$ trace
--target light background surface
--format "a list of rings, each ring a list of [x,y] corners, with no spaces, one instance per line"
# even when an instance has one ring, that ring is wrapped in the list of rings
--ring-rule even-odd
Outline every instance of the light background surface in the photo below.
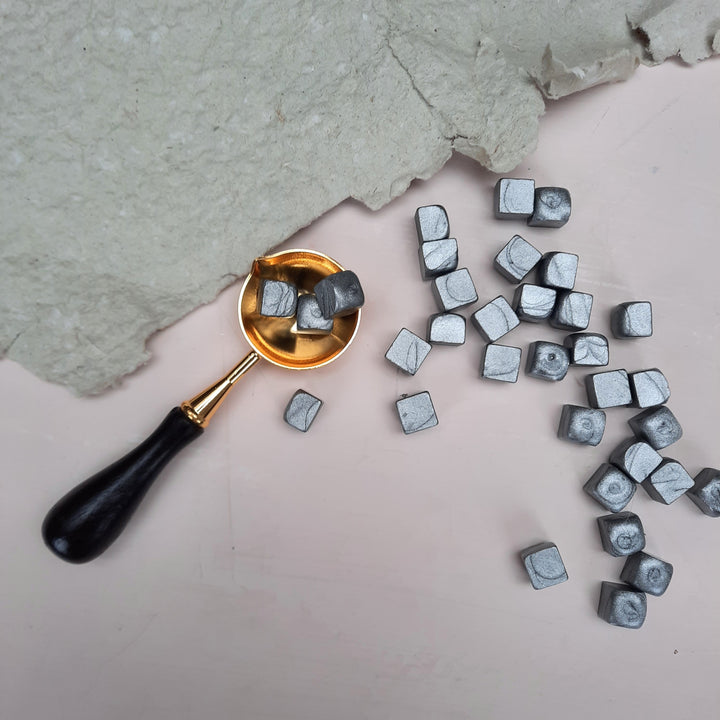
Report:
[[[673,63],[554,104],[542,122],[539,150],[512,174],[571,189],[573,218],[562,230],[535,229],[491,217],[493,175],[462,157],[376,214],[349,200],[285,244],[327,252],[362,278],[368,300],[356,342],[339,361],[323,369],[295,374],[262,363],[245,378],[207,430],[164,474],[116,545],[92,564],[70,567],[43,547],[38,528],[47,509],[67,489],[134,446],[177,404],[217,378],[246,352],[235,318],[239,285],[152,340],[153,362],[102,398],[77,399],[61,388],[42,383],[11,361],[0,364],[4,401],[0,521],[0,716],[5,718],[116,719],[240,718],[277,720],[564,717],[605,718],[617,713],[663,718],[710,718],[717,713],[720,640],[718,549],[720,521],[705,517],[684,497],[668,508],[650,500],[641,488],[628,508],[643,518],[649,552],[675,564],[675,576],[665,597],[648,597],[648,619],[639,632],[610,627],[595,616],[600,580],[617,580],[623,562],[602,552],[594,519],[605,512],[580,491],[583,483],[628,432],[629,409],[609,410],[606,436],[599,448],[572,446],[554,437],[562,403],[585,403],[581,371],[573,369],[559,385],[521,376],[516,386],[484,381],[477,377],[483,342],[471,327],[463,348],[435,347],[415,378],[399,374],[382,356],[401,326],[423,335],[427,316],[436,310],[428,284],[420,280],[413,214],[418,205],[443,203],[482,302],[514,289],[491,268],[492,257],[516,231],[543,251],[564,250],[580,254],[577,288],[596,296],[590,329],[609,334],[608,310],[620,301],[652,300],[656,335],[644,340],[611,343],[611,367],[663,369],[673,390],[669,405],[684,427],[684,439],[665,451],[695,475],[703,466],[720,466],[718,441],[720,298],[717,292],[720,128],[720,61],[711,60],[691,69]],[[559,544],[571,581],[545,591],[533,592],[516,556],[520,549],[543,539]],[[404,437],[393,408],[400,394],[430,390],[440,426]],[[326,403],[306,436],[282,423],[283,405],[299,386],[321,397]],[[547,326],[523,325],[504,340],[524,348],[534,339],[564,337]]]

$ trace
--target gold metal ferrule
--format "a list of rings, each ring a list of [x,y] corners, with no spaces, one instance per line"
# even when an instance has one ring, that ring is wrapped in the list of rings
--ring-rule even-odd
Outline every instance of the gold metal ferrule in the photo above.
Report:
[[[181,409],[188,418],[201,427],[205,428],[216,411],[222,403],[230,390],[239,379],[259,361],[260,355],[253,350],[240,361],[229,373],[194,397],[180,404]]]

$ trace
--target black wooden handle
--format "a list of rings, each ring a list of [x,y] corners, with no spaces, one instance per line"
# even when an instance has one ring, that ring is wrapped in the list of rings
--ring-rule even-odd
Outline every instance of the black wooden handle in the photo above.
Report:
[[[101,554],[117,539],[151,485],[165,465],[185,446],[204,432],[177,407],[172,409],[156,430],[141,444],[122,458],[74,488],[56,503],[46,516],[42,528],[43,538],[50,549],[63,560],[74,563],[88,562]]]

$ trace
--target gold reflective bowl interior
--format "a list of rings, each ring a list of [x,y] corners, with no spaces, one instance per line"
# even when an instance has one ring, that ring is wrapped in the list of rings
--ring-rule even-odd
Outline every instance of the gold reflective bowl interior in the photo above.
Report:
[[[294,369],[308,369],[322,366],[337,358],[353,340],[359,326],[360,309],[348,316],[335,318],[332,332],[327,335],[316,334],[312,335],[298,334],[295,329],[295,317],[279,318],[261,316],[257,310],[257,298],[260,281],[264,279],[280,280],[295,284],[300,294],[312,292],[315,285],[326,276],[342,271],[343,267],[329,257],[315,251],[303,250],[290,250],[255,259],[241,290],[238,308],[241,329],[249,344],[264,358],[278,366]]]

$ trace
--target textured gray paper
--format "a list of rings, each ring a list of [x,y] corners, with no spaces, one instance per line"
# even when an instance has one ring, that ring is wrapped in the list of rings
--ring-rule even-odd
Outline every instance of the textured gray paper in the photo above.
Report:
[[[676,54],[690,64],[720,50],[720,4],[710,0],[623,2],[536,1],[529,19],[527,2],[363,2],[207,3],[165,6],[136,1],[109,7],[53,0],[32,5],[9,3],[0,25],[3,70],[0,80],[0,204],[3,280],[0,289],[0,350],[40,376],[87,394],[101,391],[148,359],[145,339],[204,302],[248,270],[250,261],[346,198],[355,197],[374,210],[401,194],[413,179],[430,177],[458,150],[497,172],[510,172],[534,147],[545,100],[628,77],[639,62],[656,63]]]

